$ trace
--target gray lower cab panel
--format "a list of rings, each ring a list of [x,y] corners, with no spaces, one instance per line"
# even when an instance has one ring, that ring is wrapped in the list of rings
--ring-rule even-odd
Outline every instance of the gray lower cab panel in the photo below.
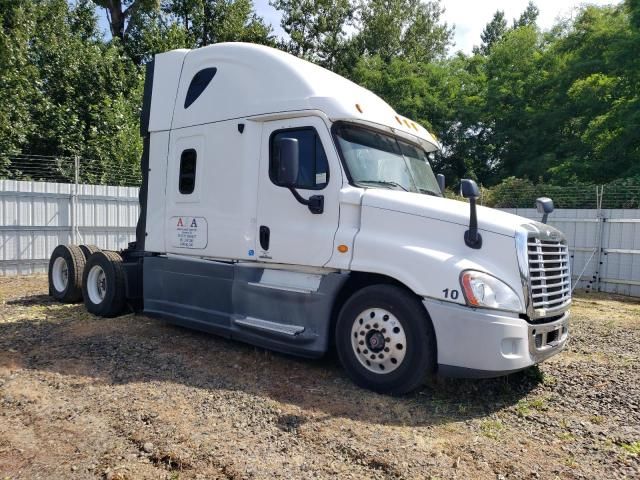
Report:
[[[308,357],[319,357],[328,350],[331,312],[337,293],[347,278],[346,274],[307,275],[318,279],[302,279],[302,287],[274,284],[264,280],[275,271],[229,263],[184,259],[158,256],[145,258],[143,267],[144,313],[164,318],[176,324],[218,334],[270,349]],[[275,272],[280,275],[301,276],[306,275],[285,272]]]

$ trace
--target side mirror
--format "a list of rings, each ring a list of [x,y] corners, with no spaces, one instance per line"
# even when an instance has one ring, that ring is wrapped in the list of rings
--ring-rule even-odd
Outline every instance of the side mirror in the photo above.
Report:
[[[461,193],[464,198],[468,198],[470,202],[470,214],[469,229],[465,232],[464,237],[465,244],[469,247],[475,249],[480,249],[482,245],[482,238],[478,230],[477,215],[476,200],[479,196],[479,190],[476,182],[470,179],[462,179],[461,184]]]
[[[277,141],[276,145],[279,153],[279,160],[276,174],[276,178],[279,185],[287,187],[291,187],[295,185],[298,177],[299,163],[299,149],[298,140],[294,138],[282,138]]]
[[[538,213],[543,214],[542,223],[546,223],[547,221],[548,215],[554,211],[554,205],[552,199],[545,197],[541,197],[536,199],[536,206]]]
[[[437,178],[438,185],[442,194],[444,195],[445,191],[445,176],[442,174],[437,174],[436,178]]]
[[[465,198],[475,199],[480,196],[478,187],[475,181],[470,179],[462,179],[461,184],[461,195]]]
[[[276,173],[276,180],[279,185],[288,188],[296,200],[303,205],[306,205],[311,213],[316,214],[322,214],[324,210],[324,195],[313,195],[307,199],[301,196],[295,187],[298,179],[299,163],[299,148],[298,139],[285,137],[277,140],[276,147],[279,160]]]

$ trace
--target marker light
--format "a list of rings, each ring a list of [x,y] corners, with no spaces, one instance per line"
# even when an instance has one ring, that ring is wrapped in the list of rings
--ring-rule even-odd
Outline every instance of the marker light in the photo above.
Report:
[[[509,311],[518,313],[523,310],[520,300],[515,292],[507,284],[488,274],[479,271],[467,270],[462,273],[460,277],[460,281],[465,299],[469,306]]]
[[[363,111],[360,105],[359,104],[355,104],[357,110],[361,113],[363,113]]]
[[[337,249],[340,253],[346,253],[349,249],[347,245],[342,244],[338,246]]]

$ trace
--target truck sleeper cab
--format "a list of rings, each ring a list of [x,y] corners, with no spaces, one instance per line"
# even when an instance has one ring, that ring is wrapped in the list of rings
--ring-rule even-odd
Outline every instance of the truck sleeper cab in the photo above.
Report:
[[[429,154],[440,147],[428,130],[399,114],[376,95],[331,72],[272,48],[242,43],[224,43],[193,50],[178,50],[157,55],[148,66],[140,128],[143,139],[141,206],[135,241],[120,253],[60,245],[51,257],[49,273],[51,295],[65,302],[83,299],[89,312],[106,316],[118,315],[126,304],[151,316],[283,352],[314,358],[323,355],[333,344],[348,375],[358,384],[383,393],[401,394],[419,387],[433,372],[457,376],[497,376],[526,368],[561,351],[568,337],[568,309],[571,302],[569,260],[565,237],[553,227],[503,212],[445,198],[429,164]]]

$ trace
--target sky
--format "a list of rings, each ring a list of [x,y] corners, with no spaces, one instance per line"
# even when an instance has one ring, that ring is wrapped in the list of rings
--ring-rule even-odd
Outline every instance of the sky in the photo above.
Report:
[[[480,44],[480,35],[484,27],[491,19],[497,10],[504,10],[506,20],[510,23],[523,12],[527,5],[529,0],[440,0],[445,9],[444,20],[449,24],[455,25],[454,47],[452,51],[462,50],[466,53],[471,53],[473,46]],[[583,4],[589,4],[604,5],[621,3],[621,0],[593,0],[587,1],[561,0],[533,0],[540,12],[538,19],[538,25],[544,30],[551,28],[558,18],[571,18],[576,9]]]
[[[480,44],[480,35],[484,27],[491,19],[496,10],[503,10],[509,23],[520,15],[527,5],[529,0],[440,0],[445,9],[444,21],[455,27],[454,45],[450,52],[461,50],[466,53],[471,53],[473,46]],[[548,29],[560,18],[571,18],[578,7],[584,4],[592,4],[601,5],[621,3],[622,0],[590,0],[586,1],[564,0],[533,0],[540,11],[538,25],[544,30]],[[269,5],[269,0],[254,0],[257,13],[268,23],[272,24],[275,35],[283,35],[280,25],[280,15],[274,8]],[[108,27],[103,9],[99,9],[101,27],[108,32]]]

